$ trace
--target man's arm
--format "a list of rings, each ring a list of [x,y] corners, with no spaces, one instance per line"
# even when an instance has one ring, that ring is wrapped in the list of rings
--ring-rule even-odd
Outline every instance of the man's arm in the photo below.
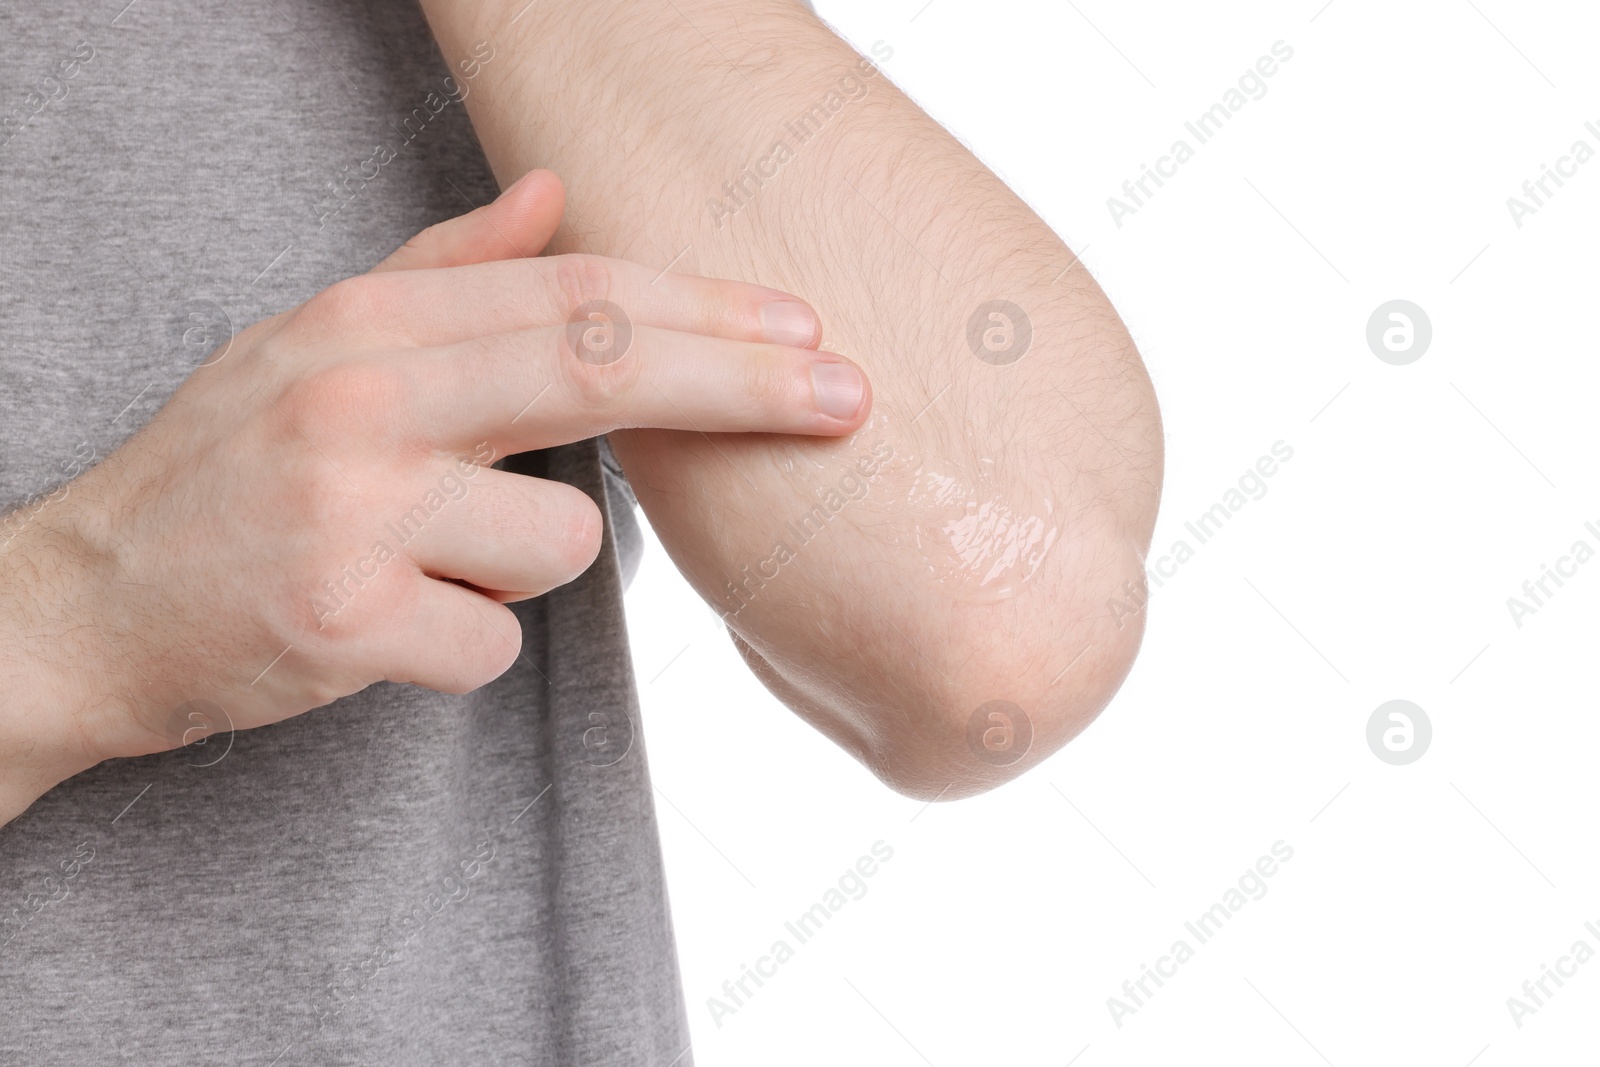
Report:
[[[966,795],[1005,779],[1060,747],[1099,713],[1128,671],[1142,635],[1143,563],[1157,509],[1162,459],[1159,417],[1150,384],[1126,330],[1094,280],[1057,237],[985,167],[818,20],[793,0],[423,0],[446,55],[455,65],[488,48],[495,58],[474,71],[466,106],[502,184],[535,166],[552,167],[568,182],[568,220],[554,250],[603,253],[704,275],[749,280],[807,296],[823,318],[822,346],[861,363],[872,381],[875,410],[862,431],[834,441],[637,429],[611,434],[614,449],[667,551],[700,593],[723,614],[739,651],[774,694],[903,792],[922,797]],[[580,297],[605,298],[600,278]],[[1013,759],[1031,727],[1029,752]]]
[[[109,730],[99,708],[111,695],[113,679],[95,668],[102,658],[95,627],[85,617],[81,601],[90,591],[81,564],[83,545],[68,533],[46,522],[26,523],[14,515],[0,516],[0,684],[6,694],[0,700],[0,826],[4,826],[57,784],[92,767],[112,753],[102,750]]]
[[[673,276],[636,264],[577,256],[534,259],[562,218],[562,187],[550,172],[530,173],[486,207],[428,228],[368,273],[336,283],[296,308],[248,327],[200,366],[149,423],[97,466],[0,518],[0,825],[59,783],[105,759],[141,755],[201,742],[210,732],[267,726],[385,680],[461,694],[501,676],[523,648],[519,621],[506,604],[542,595],[586,572],[602,547],[601,510],[582,489],[493,469],[493,458],[590,439],[620,425],[841,436],[862,426],[864,407],[831,412],[814,382],[846,365],[837,357],[777,343],[762,325],[764,307],[795,298],[757,286]],[[572,279],[602,272],[617,282],[616,298],[644,310],[625,361],[595,334],[569,329],[565,300]]]

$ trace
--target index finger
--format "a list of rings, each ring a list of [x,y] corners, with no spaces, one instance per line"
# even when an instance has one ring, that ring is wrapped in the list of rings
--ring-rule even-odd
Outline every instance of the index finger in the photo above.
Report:
[[[586,320],[593,310],[625,309],[634,324],[741,340],[811,348],[821,341],[820,319],[807,302],[767,286],[659,271],[631,261],[581,254],[548,257],[510,259],[444,268],[407,270],[365,276],[359,280],[368,293],[362,308],[375,313],[363,325],[363,337],[402,346],[436,347],[483,337]]]
[[[437,448],[489,442],[499,455],[536,450],[582,440],[622,428],[653,427],[714,433],[755,432],[840,436],[860,428],[870,408],[871,388],[860,366],[829,352],[703,336],[672,330],[614,325],[523,331],[398,357],[385,365],[405,375],[412,409],[404,415]]]

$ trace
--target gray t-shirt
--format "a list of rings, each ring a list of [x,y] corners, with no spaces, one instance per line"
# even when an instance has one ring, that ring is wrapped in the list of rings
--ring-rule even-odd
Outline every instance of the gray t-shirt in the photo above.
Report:
[[[461,698],[388,683],[284,723],[160,755],[108,762],[54,789],[0,832],[0,1062],[25,1064],[578,1064],[688,1066],[688,1037],[621,605],[639,544],[628,492],[606,450],[594,441],[507,460],[506,468],[577,484],[603,505],[610,534],[599,559],[579,581],[515,608],[525,635],[524,656],[495,683]],[[0,506],[24,505],[105,456],[147,420],[226,332],[297,304],[337,279],[364,271],[418,230],[492,199],[495,188],[460,101],[471,82],[446,68],[414,6],[376,0],[72,0],[62,5],[0,0]]]

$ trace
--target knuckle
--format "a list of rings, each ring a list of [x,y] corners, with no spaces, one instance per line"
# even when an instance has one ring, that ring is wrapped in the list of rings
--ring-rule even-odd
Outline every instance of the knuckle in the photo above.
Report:
[[[552,483],[530,506],[531,513],[537,516],[535,522],[524,522],[527,529],[537,528],[536,540],[529,545],[538,561],[535,568],[547,582],[554,576],[558,585],[570,581],[585,571],[597,556],[602,542],[603,519],[595,502],[581,489],[560,483]]]
[[[562,370],[569,399],[580,414],[593,417],[618,415],[626,400],[638,387],[642,373],[642,363],[635,344],[619,358],[604,362],[592,362],[571,350],[567,332],[558,333],[557,342],[561,349],[558,362]]]
[[[494,681],[514,665],[523,645],[522,623],[513,612],[501,605],[489,605],[484,610],[497,617],[494,623],[479,617],[478,628],[461,645],[461,660],[466,666],[456,687],[449,688],[444,691],[460,694],[470,692]]]
[[[393,283],[381,273],[353,276],[332,284],[311,298],[302,308],[304,315],[316,326],[333,329],[346,329],[358,326],[381,323],[393,309]]]
[[[432,225],[413,235],[404,242],[397,256],[407,262],[426,262],[432,259],[437,249],[442,245],[447,231],[448,221]]]
[[[564,318],[568,318],[589,302],[610,300],[616,291],[616,266],[614,262],[603,257],[586,254],[566,254],[552,258],[558,310]]]
[[[598,556],[603,540],[603,519],[597,506],[585,493],[580,500],[575,502],[578,506],[568,509],[565,533],[561,541],[568,572],[575,578],[587,570]]]
[[[797,397],[795,363],[779,349],[768,346],[752,346],[746,352],[742,364],[743,399],[750,409],[764,416],[781,416],[795,411]]]
[[[335,571],[346,562],[344,549],[357,547],[348,540],[348,530],[360,527],[364,511],[372,502],[359,494],[329,462],[311,450],[301,450],[284,466],[281,490],[258,517],[260,521],[280,523],[297,536],[310,538],[309,542],[295,542],[286,549],[320,572],[331,568]]]
[[[399,408],[405,396],[405,386],[398,371],[391,366],[372,362],[344,362],[312,371],[284,387],[277,406],[296,428],[309,424],[321,427],[353,426],[369,430],[374,424],[388,424],[390,414]]]

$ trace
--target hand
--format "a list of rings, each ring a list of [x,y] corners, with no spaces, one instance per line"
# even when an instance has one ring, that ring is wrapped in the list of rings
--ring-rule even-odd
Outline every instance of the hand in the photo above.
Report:
[[[554,174],[534,171],[484,209],[424,231],[373,272],[335,284],[297,308],[248,328],[194,372],[146,428],[76,483],[44,533],[74,569],[71,597],[88,625],[92,653],[73,667],[113,681],[87,688],[81,731],[102,759],[174,748],[196,738],[174,710],[187,701],[212,700],[242,729],[275,722],[388,679],[459,694],[489,682],[511,666],[521,648],[519,621],[505,605],[571,582],[593,562],[601,545],[602,513],[581,489],[490,468],[502,456],[579,441],[625,426],[842,436],[861,425],[870,401],[864,377],[841,357],[812,350],[821,330],[808,306],[769,288],[657,272],[640,264],[589,256],[526,258],[544,247],[560,218],[564,193]],[[611,316],[569,319],[593,301],[605,301]]]

